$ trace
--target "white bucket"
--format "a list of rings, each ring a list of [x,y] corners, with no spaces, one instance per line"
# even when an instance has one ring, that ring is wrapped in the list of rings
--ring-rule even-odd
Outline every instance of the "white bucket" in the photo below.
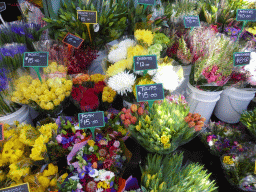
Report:
[[[6,116],[0,117],[0,121],[1,123],[5,123],[10,125],[14,125],[14,121],[19,121],[19,123],[23,123],[24,121],[24,123],[33,125],[32,119],[30,115],[29,107],[25,105],[23,105],[20,109],[13,113]]]
[[[247,91],[239,89],[233,88],[229,88],[225,90],[224,90],[222,94],[221,95],[220,100],[218,101],[214,111],[215,116],[222,121],[228,123],[238,123],[240,119],[241,114],[246,110],[250,102],[254,97],[255,95],[255,91]]]
[[[190,107],[190,112],[193,113],[198,113],[203,117],[206,119],[205,124],[208,124],[211,116],[213,112],[215,106],[217,102],[220,98],[220,93],[221,95],[222,91],[212,92],[203,91],[198,89],[194,87],[189,83],[188,82],[188,86],[186,90],[186,99]]]
[[[185,65],[187,66],[182,66],[183,70],[184,79],[181,85],[179,87],[178,86],[176,90],[174,90],[172,94],[180,94],[185,95],[188,82],[189,82],[189,78],[191,70],[191,65]]]

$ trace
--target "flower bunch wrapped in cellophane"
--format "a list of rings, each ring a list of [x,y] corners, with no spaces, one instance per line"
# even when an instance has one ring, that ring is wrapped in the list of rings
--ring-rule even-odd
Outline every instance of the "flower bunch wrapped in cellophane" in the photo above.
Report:
[[[19,122],[15,122],[15,125],[11,126],[4,124],[4,140],[1,144],[0,151],[0,168],[1,174],[0,181],[0,187],[5,187],[25,182],[25,178],[34,173],[34,171],[39,164],[49,162],[49,157],[47,153],[47,149],[46,145],[56,134],[58,126],[54,123],[47,124],[37,128],[35,128],[28,124],[19,124]]]
[[[72,88],[72,80],[70,80],[68,76],[65,78],[63,77],[47,78],[45,74],[41,72],[42,82],[36,76],[32,74],[28,74],[24,73],[18,78],[14,82],[14,89],[11,95],[11,101],[20,104],[26,104],[34,108],[35,110],[44,112],[49,113],[55,114],[63,108],[62,104],[70,95]],[[52,65],[48,66],[49,67]]]
[[[127,112],[124,117],[125,117],[124,124],[128,124],[133,137],[147,150],[151,152],[154,152],[163,154],[167,154],[175,150],[179,146],[188,142],[196,136],[202,128],[204,124],[205,119],[198,114],[194,114],[189,113],[189,108],[186,102],[184,97],[180,96],[173,96],[157,103],[154,103],[152,108],[148,111],[143,109],[139,106],[137,112],[133,114],[136,118],[129,119],[131,115]],[[194,115],[195,118],[191,117]]]
[[[256,109],[255,109],[251,111],[246,111],[241,115],[240,122],[247,127],[250,133],[254,138],[255,141],[256,139]]]
[[[221,156],[221,164],[228,181],[233,185],[234,185],[245,191],[256,191],[256,181],[255,172],[256,174],[255,165],[255,157],[256,159],[255,150],[255,144],[252,144],[249,148],[249,149],[244,152],[239,154],[235,153],[228,153]]]
[[[224,123],[218,122],[210,122],[206,127],[202,133],[201,136],[201,140],[206,144],[207,148],[209,148],[211,153],[215,155],[220,156],[226,153],[236,152],[240,152],[244,151],[244,144],[245,140],[241,131],[238,126],[233,126],[233,127]]]
[[[155,192],[178,191],[182,192],[193,191],[205,191],[209,192],[216,191],[217,188],[215,180],[211,181],[209,178],[211,174],[207,173],[207,170],[204,169],[204,166],[200,165],[197,163],[188,163],[182,167],[183,157],[183,153],[176,152],[170,155],[164,156],[157,154],[153,155],[151,154],[147,156],[146,162],[145,166],[141,168],[142,175],[141,182],[141,187],[143,192]]]

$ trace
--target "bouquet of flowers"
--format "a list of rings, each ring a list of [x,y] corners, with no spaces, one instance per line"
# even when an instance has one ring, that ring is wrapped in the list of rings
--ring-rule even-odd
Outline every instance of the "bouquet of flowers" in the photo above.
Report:
[[[120,175],[123,166],[125,162],[126,158],[123,154],[123,149],[122,144],[118,141],[103,137],[101,134],[97,134],[95,140],[88,140],[83,147],[82,145],[73,157],[70,167],[73,176],[69,177],[67,181],[62,185],[61,192],[72,190],[77,191],[95,192],[100,190],[105,192],[110,191],[116,191],[118,188],[117,183],[118,179],[118,175]]]
[[[144,108],[140,105],[133,104],[130,109],[122,109],[123,112],[120,116],[125,127],[128,127],[132,134],[141,145],[148,151],[157,153],[168,154],[173,151],[179,146],[188,142],[198,134],[201,130],[204,125],[205,118],[201,118],[200,114],[193,114],[189,113],[189,108],[185,100],[184,96],[171,96],[157,103],[154,103],[152,107],[149,112],[147,106]]]
[[[56,134],[58,128],[56,124],[50,123],[37,128],[37,129],[27,124],[19,124],[17,121],[16,124],[12,126],[7,125],[9,124],[4,124],[4,140],[1,144],[0,149],[0,166],[1,174],[0,181],[1,179],[0,186],[5,187],[25,182],[26,178],[31,176],[36,173],[35,170],[39,170],[34,168],[43,163],[49,162],[49,157],[47,151],[46,143],[50,142]],[[46,177],[57,174],[58,170],[52,174],[46,175]],[[48,185],[53,178],[54,177],[48,178],[49,182],[48,181]],[[39,183],[44,184],[39,181]],[[54,181],[51,182],[54,183]]]
[[[247,127],[249,131],[254,138],[255,140],[256,138],[256,125],[255,127],[256,123],[256,109],[255,109],[251,111],[246,111],[241,115],[240,122]]]
[[[105,84],[104,79],[105,79],[105,75],[97,74],[90,75],[86,74],[77,74],[73,79],[73,86],[71,94],[74,102],[82,111],[92,111],[97,110],[100,106],[105,109],[109,107],[112,102],[113,102],[116,95],[115,91]]]
[[[220,156],[226,153],[239,152],[245,151],[244,150],[244,140],[242,136],[242,132],[237,128],[239,127],[232,127],[224,123],[218,122],[210,122],[207,126],[206,124],[206,129],[202,132],[201,137],[202,140],[210,150],[211,153]]]
[[[256,52],[251,52],[251,59],[249,64],[244,66],[239,66],[235,67],[231,75],[231,77],[228,83],[231,86],[240,89],[255,91],[256,81],[256,64],[255,66],[256,58]]]
[[[163,192],[170,191],[178,191],[182,192],[191,191],[210,191],[208,192],[215,191],[217,188],[216,183],[213,179],[211,182],[209,178],[211,174],[208,174],[206,170],[204,170],[204,166],[200,165],[196,163],[188,163],[182,167],[183,157],[183,153],[174,152],[176,153],[170,155],[164,156],[157,154],[153,155],[151,154],[147,156],[147,161],[145,166],[141,168],[142,175],[141,184],[142,191],[146,192],[155,191]]]
[[[173,61],[166,58],[161,60],[161,53],[164,47],[166,47],[170,41],[165,35],[161,33],[157,33],[153,34],[150,30],[136,30],[134,34],[136,41],[130,39],[126,39],[122,41],[117,45],[113,47],[108,56],[108,60],[115,64],[110,65],[106,71],[107,81],[108,86],[110,87],[120,95],[125,97],[125,101],[134,102],[136,97],[135,89],[136,85],[152,84],[157,83],[162,83],[165,90],[169,91],[173,91],[182,83],[183,79],[183,71],[181,67],[176,67],[172,66]],[[143,56],[145,55],[157,55],[158,65],[158,69],[154,70],[149,70],[147,73],[142,71],[133,71],[133,62],[134,56]],[[168,82],[174,82],[171,84]]]
[[[256,187],[255,166],[255,158],[256,160],[255,151],[255,145],[253,145],[250,149],[250,151],[245,152],[241,154],[232,153],[223,155],[221,158],[222,167],[229,182],[234,185],[245,191],[256,191]]]
[[[193,54],[199,55],[199,59],[197,59],[192,67],[190,78],[190,84],[207,90],[212,89],[210,90],[215,90],[222,89],[227,82],[230,78],[233,68],[233,52],[239,52],[239,48],[238,43],[233,42],[227,37],[218,33],[216,34],[212,29],[208,28],[198,28],[193,30],[191,39],[193,46],[192,50]]]

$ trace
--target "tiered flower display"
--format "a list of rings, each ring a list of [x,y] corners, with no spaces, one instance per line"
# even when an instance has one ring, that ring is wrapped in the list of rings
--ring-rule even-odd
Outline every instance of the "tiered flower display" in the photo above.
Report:
[[[189,107],[188,107],[184,97],[180,96],[170,96],[164,100],[157,103],[154,103],[152,109],[144,108],[140,105],[133,104],[130,109],[122,109],[123,113],[120,117],[125,127],[129,127],[133,137],[148,151],[153,152],[167,154],[175,150],[179,146],[189,141],[196,136],[198,132],[202,129],[205,119],[201,118],[199,114],[193,114],[197,118],[188,123],[187,124],[186,119],[191,118],[192,114],[189,114]],[[198,125],[192,121],[199,121]]]

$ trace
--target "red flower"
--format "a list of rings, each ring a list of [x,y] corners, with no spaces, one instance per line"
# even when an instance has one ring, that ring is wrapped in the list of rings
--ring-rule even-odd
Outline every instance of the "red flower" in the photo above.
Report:
[[[98,160],[98,159],[96,155],[94,154],[90,155],[88,158],[88,160],[91,160],[91,163],[99,161]]]
[[[110,169],[111,165],[113,164],[113,160],[109,159],[108,159],[104,161],[103,166],[104,169]]]
[[[85,88],[83,87],[78,86],[80,87],[76,88],[78,87],[73,87],[72,90],[71,95],[74,100],[78,102],[80,101],[83,96],[83,91],[85,91]]]
[[[99,104],[99,100],[96,94],[95,93],[94,89],[90,88],[88,89],[84,92],[83,97],[80,103],[80,106],[83,111],[88,111],[93,110],[97,108]]]
[[[167,55],[168,57],[172,57],[177,55],[177,51],[179,47],[179,43],[177,42],[175,43],[174,43],[172,47],[167,49]]]
[[[99,81],[99,82],[95,84],[94,89],[95,89],[95,93],[98,94],[101,92],[103,92],[103,90],[106,85],[104,81]]]

